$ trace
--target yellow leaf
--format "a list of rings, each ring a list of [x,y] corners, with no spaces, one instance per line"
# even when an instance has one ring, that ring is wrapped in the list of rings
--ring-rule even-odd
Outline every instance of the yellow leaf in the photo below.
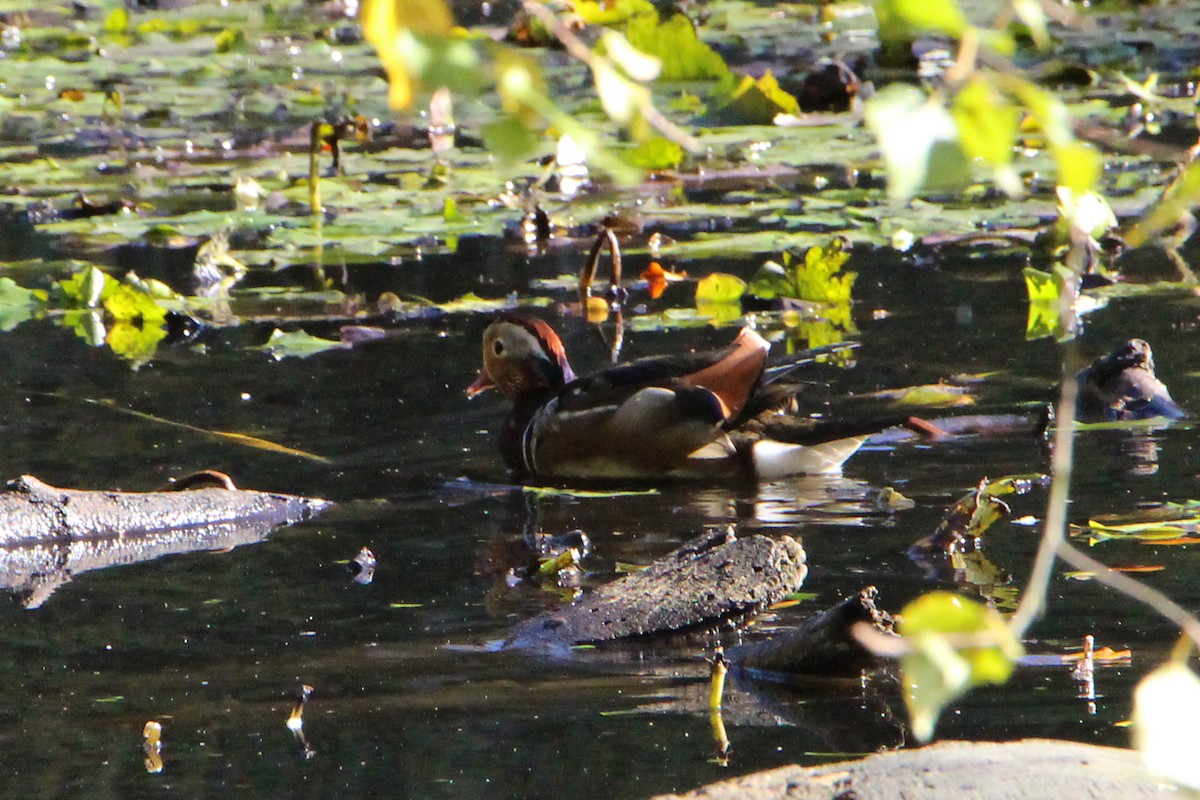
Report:
[[[746,291],[747,285],[743,280],[736,276],[725,273],[712,273],[698,282],[696,289],[696,304],[731,304],[737,302]]]

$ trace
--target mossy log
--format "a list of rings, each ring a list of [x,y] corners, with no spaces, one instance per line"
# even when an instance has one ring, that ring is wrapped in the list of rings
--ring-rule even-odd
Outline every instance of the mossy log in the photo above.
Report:
[[[756,535],[738,540],[731,531],[720,531],[687,543],[643,570],[623,577],[589,593],[573,605],[547,612],[516,625],[504,647],[551,649],[684,630],[748,612],[781,600],[801,585],[807,573],[804,550],[794,539],[784,536],[777,539]]]

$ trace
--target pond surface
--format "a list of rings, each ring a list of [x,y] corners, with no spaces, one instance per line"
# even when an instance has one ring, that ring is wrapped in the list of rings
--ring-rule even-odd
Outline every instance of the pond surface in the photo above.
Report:
[[[949,504],[984,477],[1045,470],[1047,446],[1030,435],[868,448],[850,460],[843,475],[754,486],[662,485],[651,495],[590,498],[533,495],[510,483],[491,437],[507,410],[498,396],[466,401],[486,315],[390,325],[388,339],[355,348],[278,361],[244,345],[263,342],[273,325],[251,323],[210,333],[203,348],[167,349],[139,371],[49,322],[29,322],[0,337],[0,357],[5,365],[3,475],[33,474],[58,485],[146,490],[197,468],[224,469],[246,487],[325,496],[339,505],[320,518],[231,551],[185,555],[80,575],[32,611],[15,602],[0,610],[7,655],[0,662],[5,697],[0,762],[14,794],[41,796],[49,786],[92,796],[357,796],[372,797],[559,796],[565,793],[637,798],[788,763],[809,763],[910,744],[903,707],[886,680],[792,687],[733,685],[724,721],[734,748],[727,767],[714,764],[704,657],[716,636],[579,651],[570,661],[486,650],[514,621],[560,601],[558,594],[503,581],[526,532],[584,530],[594,543],[588,580],[611,579],[616,562],[646,563],[712,526],[795,536],[809,553],[808,599],[751,631],[789,625],[870,583],[892,611],[922,592],[957,586],[907,559],[906,548],[935,527]],[[1050,397],[1060,355],[1051,340],[1026,341],[1022,278],[1009,257],[916,267],[884,252],[857,253],[859,348],[853,368],[813,368],[814,392],[835,398],[962,373],[989,373],[980,405],[998,407]],[[1073,581],[1054,577],[1049,614],[1034,627],[1030,653],[1065,653],[1090,632],[1100,645],[1133,649],[1132,663],[1098,669],[1095,702],[1083,699],[1068,667],[1020,668],[1009,685],[975,691],[943,716],[938,737],[996,739],[1039,735],[1123,746],[1132,686],[1174,643],[1172,627],[1091,582]],[[1192,429],[1179,423],[1169,428],[1080,433],[1072,520],[1197,496]],[[1200,409],[1193,330],[1200,302],[1182,297],[1116,301],[1090,317],[1081,346],[1094,355],[1135,334],[1154,343],[1160,373],[1185,408]],[[1196,609],[1196,548],[1105,542],[1092,552],[1110,564],[1166,567],[1140,577]],[[466,264],[435,261],[368,270],[363,279],[400,288],[437,284],[450,294],[497,287]],[[1024,586],[1039,529],[1008,522],[987,533],[986,554],[1015,579],[991,594],[1003,609]],[[206,429],[242,432],[326,456],[328,465],[254,449],[81,402],[87,397]],[[630,333],[627,356],[726,342],[732,328]],[[602,364],[606,353],[582,321],[550,315],[581,370]],[[490,240],[481,244],[523,281],[558,274],[558,258],[531,258]],[[141,748],[141,726],[152,718],[164,724],[164,770],[147,775]],[[315,687],[303,718],[311,758],[285,725],[300,684]],[[344,563],[366,545],[379,559],[374,582],[356,585]],[[894,485],[917,504],[891,515],[872,510],[871,494]],[[1013,518],[1042,515],[1044,491],[1014,499]],[[747,272],[740,262],[693,261],[688,271]]]
[[[721,765],[708,710],[708,654],[740,636],[730,631],[598,648],[561,660],[493,649],[515,622],[564,601],[569,592],[505,583],[506,570],[529,562],[525,535],[583,530],[592,540],[585,586],[615,578],[618,564],[645,564],[715,526],[801,539],[808,556],[807,600],[761,619],[745,638],[788,627],[870,584],[890,611],[935,588],[963,591],[1009,611],[1025,586],[1046,501],[1043,489],[1012,499],[1013,515],[986,533],[986,555],[1013,578],[983,592],[905,555],[980,479],[1047,469],[1048,445],[1033,435],[867,446],[841,474],[765,485],[632,485],[640,494],[594,498],[525,491],[504,471],[493,436],[508,411],[501,397],[466,398],[490,315],[434,308],[471,292],[490,300],[538,298],[581,374],[606,364],[607,348],[569,306],[595,222],[616,213],[624,223],[627,279],[647,269],[652,232],[676,238],[663,263],[691,276],[652,301],[643,282],[632,289],[624,358],[722,345],[734,337],[739,308],[715,327],[694,306],[695,279],[720,271],[749,279],[766,259],[843,234],[855,241],[852,338],[861,343],[847,366],[812,366],[810,408],[833,414],[908,414],[862,394],[969,374],[982,410],[1027,410],[1054,397],[1063,352],[1050,338],[1027,341],[1026,251],[947,248],[901,255],[886,246],[901,227],[918,236],[1043,223],[1055,214],[1047,153],[1026,145],[1015,164],[1031,191],[1018,203],[976,186],[969,205],[953,194],[903,206],[887,201],[875,144],[852,115],[819,128],[715,127],[692,102],[671,113],[697,131],[707,152],[670,179],[572,197],[541,193],[560,238],[527,249],[518,229],[541,166],[531,159],[500,168],[477,140],[499,100],[456,96],[459,148],[436,167],[417,113],[394,125],[376,59],[338,3],[147,3],[125,20],[123,3],[0,3],[0,276],[43,290],[86,264],[168,280],[190,270],[201,240],[224,231],[249,271],[230,299],[232,316],[201,304],[198,315],[216,323],[180,345],[161,344],[139,367],[56,322],[1,303],[0,476],[31,474],[60,487],[149,490],[199,469],[222,469],[243,487],[325,497],[338,504],[322,516],[245,546],[81,573],[32,605],[27,593],[0,607],[0,768],[12,797],[649,797],[788,763],[816,764],[913,743],[894,683],[886,677],[795,686],[735,683],[728,690],[723,721],[734,751]],[[1068,654],[1089,634],[1133,659],[1097,668],[1093,701],[1066,667],[1020,667],[1007,685],[976,690],[942,715],[938,738],[1001,740],[1033,735],[1125,746],[1133,685],[1171,650],[1177,631],[1128,599],[1058,572],[1027,649],[1033,654]],[[1082,432],[1078,437],[1071,521],[1198,497],[1194,430],[1186,420],[1167,427]],[[702,32],[734,67],[759,74],[767,63],[793,91],[821,57],[869,54],[876,46],[868,5],[826,26],[809,7],[715,1]],[[1196,38],[1186,4],[1128,11],[1129,19],[1062,36],[1062,57],[1109,69],[1096,83],[1055,90],[1095,122],[1122,124],[1136,99],[1113,75],[1190,71]],[[1187,290],[1114,300],[1087,317],[1080,347],[1091,359],[1136,335],[1154,345],[1159,373],[1184,408],[1200,414],[1200,299]],[[1138,576],[1192,610],[1200,609],[1199,549],[1125,541],[1099,542],[1090,552],[1113,566],[1164,568]],[[308,215],[308,125],[357,111],[373,121],[376,142],[347,145],[345,178],[325,178],[323,226]],[[1124,219],[1139,213],[1171,177],[1171,162],[1126,154],[1109,158],[1103,187]],[[585,68],[552,51],[537,55],[566,109],[615,142],[619,131],[598,109]],[[276,327],[334,339],[347,321],[383,326],[383,340],[279,361],[262,349]],[[1174,276],[1170,261],[1150,247],[1120,264],[1136,284]],[[1167,129],[1194,142],[1193,98],[1159,98]],[[148,719],[163,724],[162,771],[147,771],[141,733]],[[245,434],[322,456],[323,462],[247,446],[205,431]],[[355,583],[346,564],[365,546],[379,559],[373,582]],[[268,198],[257,212],[236,206],[234,185],[253,177]],[[908,511],[876,511],[874,494],[891,485],[916,502]],[[302,685],[312,686],[300,741],[285,724]],[[709,91],[691,85],[655,88],[662,105]],[[409,301],[399,316],[376,312],[386,292]],[[756,319],[769,336],[783,336],[777,310]],[[93,217],[79,192],[96,204],[129,203]]]

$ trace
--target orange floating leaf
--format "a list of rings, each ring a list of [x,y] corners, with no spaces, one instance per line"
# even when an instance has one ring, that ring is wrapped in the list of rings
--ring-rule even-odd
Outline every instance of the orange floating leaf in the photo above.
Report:
[[[647,280],[651,299],[657,299],[662,295],[668,283],[684,280],[687,276],[686,272],[677,273],[665,271],[659,262],[653,261],[641,275],[643,279]]]

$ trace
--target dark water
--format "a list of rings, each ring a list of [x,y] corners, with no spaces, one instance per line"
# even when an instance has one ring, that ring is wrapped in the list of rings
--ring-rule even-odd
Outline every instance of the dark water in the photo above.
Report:
[[[592,499],[536,498],[510,486],[490,436],[506,412],[498,397],[467,402],[461,390],[474,376],[484,318],[455,318],[393,325],[389,339],[359,348],[276,362],[257,349],[273,326],[249,324],[215,333],[198,349],[173,350],[138,371],[45,321],[1,335],[4,475],[31,473],[57,485],[143,490],[202,467],[225,470],[243,486],[325,496],[340,504],[325,516],[228,552],[194,554],[80,575],[34,611],[13,602],[1,610],[0,768],[11,796],[161,797],[645,797],[770,767],[910,744],[903,708],[885,681],[794,687],[733,687],[724,721],[734,748],[728,767],[714,765],[703,642],[651,643],[581,652],[571,663],[480,649],[520,618],[559,599],[530,585],[507,590],[500,575],[526,530],[585,530],[596,546],[587,564],[598,580],[610,578],[616,561],[644,563],[716,524],[801,538],[812,569],[804,589],[818,596],[768,623],[785,626],[871,583],[891,610],[929,589],[955,587],[907,559],[906,547],[932,530],[950,503],[984,477],[1045,469],[1046,447],[1030,436],[868,449],[850,461],[844,475],[760,487],[662,486],[656,495]],[[1023,284],[1014,260],[971,260],[918,268],[887,256],[857,255],[856,318],[863,342],[855,369],[813,372],[830,396],[929,381],[951,374],[993,372],[983,396],[992,406],[1047,397],[1060,367],[1057,344],[1024,340]],[[1100,645],[1133,649],[1133,664],[1099,669],[1091,706],[1066,668],[1021,668],[1007,686],[977,690],[943,716],[938,737],[1000,739],[1037,735],[1122,745],[1132,686],[1174,643],[1171,626],[1101,587],[1055,576],[1048,615],[1033,628],[1030,652],[1061,653],[1091,632]],[[1072,520],[1198,495],[1187,424],[1158,430],[1090,432],[1080,435]],[[1081,346],[1093,356],[1136,334],[1154,344],[1160,373],[1184,408],[1200,409],[1195,363],[1196,299],[1118,301],[1091,316]],[[563,265],[495,250],[485,279],[476,264],[444,260],[362,270],[351,277],[373,293],[388,288],[447,298],[471,288],[491,296],[561,272]],[[1197,550],[1109,542],[1092,551],[1110,564],[1166,566],[1142,577],[1195,610]],[[79,402],[97,398],[199,427],[251,434],[329,457],[328,466],[257,450]],[[988,533],[987,554],[1022,587],[1037,543],[1037,528],[1002,523]],[[718,343],[732,330],[633,334],[629,356]],[[601,365],[604,353],[580,321],[556,319],[579,368]],[[163,722],[164,770],[148,775],[141,750],[141,726],[152,718]],[[868,493],[888,484],[916,500],[916,508],[889,516],[870,510]],[[311,758],[284,725],[300,683],[316,688],[303,718]],[[357,586],[342,563],[367,545],[380,560],[374,583]],[[1043,514],[1044,493],[1014,499],[1014,517]],[[684,264],[694,276],[715,269],[748,273],[750,262]],[[311,334],[334,334],[331,324],[305,326]]]

